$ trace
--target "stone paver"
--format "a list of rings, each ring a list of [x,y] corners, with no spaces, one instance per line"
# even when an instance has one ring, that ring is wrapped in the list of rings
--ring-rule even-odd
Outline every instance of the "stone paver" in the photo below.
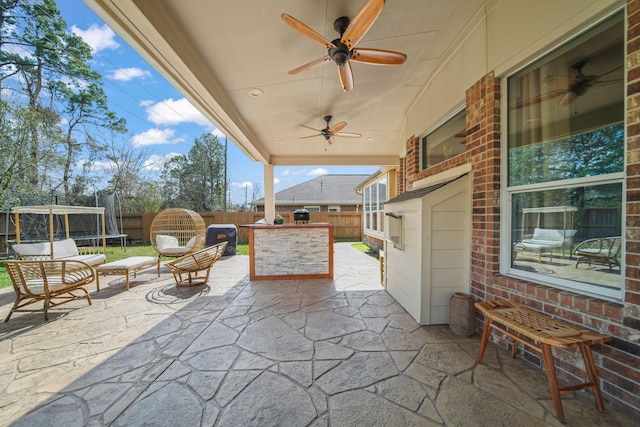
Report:
[[[446,325],[421,327],[379,285],[378,261],[344,244],[335,244],[335,280],[248,281],[248,257],[238,255],[217,261],[207,286],[177,288],[169,271],[164,268],[159,279],[152,268],[131,280],[130,291],[124,291],[122,277],[103,283],[99,293],[92,290],[93,306],[75,302],[50,311],[50,322],[42,323],[42,313],[18,313],[0,327],[0,426],[178,426],[487,426],[557,426],[544,372],[490,344],[482,366],[475,362],[479,337],[457,338]],[[633,426],[632,420],[612,410],[599,414],[592,400],[581,393],[562,397],[569,425]],[[0,317],[5,316],[13,301],[12,289],[0,290]]]

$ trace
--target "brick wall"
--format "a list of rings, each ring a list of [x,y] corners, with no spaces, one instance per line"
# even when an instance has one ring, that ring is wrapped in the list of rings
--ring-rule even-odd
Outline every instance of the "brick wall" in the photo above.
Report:
[[[405,170],[405,157],[401,157],[399,160],[398,171],[396,175],[396,195],[404,194],[405,190],[406,177]]]
[[[541,312],[609,334],[614,338],[613,343],[594,347],[594,356],[602,382],[602,390],[607,403],[617,409],[640,416],[640,346],[638,342],[640,335],[640,69],[640,0],[629,1],[628,92],[628,119],[626,231],[626,273],[624,303],[616,303],[505,276],[499,275],[500,235],[500,99],[501,93],[500,82],[491,72],[466,91],[467,133],[466,152],[426,170],[419,170],[417,138],[410,138],[407,153],[406,188],[411,189],[413,182],[465,163],[471,163],[473,172],[471,271],[471,292],[477,300],[512,299]],[[582,359],[573,352],[555,351],[558,378],[575,383],[587,377],[582,368]],[[520,349],[524,358],[541,366],[538,354]],[[511,344],[500,337],[495,341],[505,348]],[[478,331],[484,320],[479,317]]]

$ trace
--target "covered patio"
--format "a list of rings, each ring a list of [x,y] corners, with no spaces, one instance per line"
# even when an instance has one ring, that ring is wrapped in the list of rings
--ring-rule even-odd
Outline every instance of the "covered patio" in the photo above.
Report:
[[[555,416],[544,373],[521,359],[511,359],[507,352],[490,343],[483,365],[475,363],[480,337],[458,338],[445,325],[419,326],[381,287],[378,261],[343,242],[335,245],[335,280],[248,281],[248,257],[239,255],[221,259],[213,268],[209,285],[178,289],[167,267],[158,279],[154,268],[140,273],[126,293],[122,276],[103,282],[99,293],[92,289],[92,307],[81,301],[52,310],[49,323],[42,323],[42,313],[18,313],[7,323],[0,323],[0,380],[3,392],[0,398],[1,425],[24,426],[180,425],[253,426],[285,425],[342,426],[415,426],[560,425]],[[634,422],[612,409],[600,414],[588,395],[569,394],[562,397],[568,425],[631,426]],[[7,314],[14,297],[11,288],[0,291],[0,317]]]

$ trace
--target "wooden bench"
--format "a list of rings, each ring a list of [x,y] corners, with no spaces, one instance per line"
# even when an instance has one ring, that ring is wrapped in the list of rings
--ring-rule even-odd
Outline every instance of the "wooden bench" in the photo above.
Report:
[[[604,407],[599,384],[598,376],[591,349],[591,345],[604,343],[612,340],[610,336],[591,331],[553,318],[522,306],[512,301],[500,300],[493,302],[476,302],[475,307],[486,316],[477,362],[481,363],[492,328],[499,331],[514,340],[510,357],[514,358],[518,347],[517,343],[521,343],[534,351],[541,353],[557,417],[560,422],[564,423],[565,419],[560,394],[588,388],[592,390],[598,411],[604,412]],[[571,349],[579,348],[583,356],[588,381],[563,388],[559,387],[553,358],[552,347]],[[500,327],[497,322],[505,327]]]

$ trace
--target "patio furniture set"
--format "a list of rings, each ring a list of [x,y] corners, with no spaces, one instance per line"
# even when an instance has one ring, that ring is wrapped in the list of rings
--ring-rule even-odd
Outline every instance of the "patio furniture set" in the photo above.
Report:
[[[138,272],[155,266],[160,277],[160,261],[162,256],[177,258],[165,264],[173,273],[177,286],[190,286],[207,283],[213,265],[224,253],[228,242],[223,242],[204,248],[204,222],[198,214],[186,209],[169,209],[158,214],[151,227],[152,242],[158,253],[158,257],[144,256],[136,256],[106,263],[106,256],[95,248],[91,248],[93,253],[86,253],[77,247],[73,239],[40,243],[17,243],[12,246],[18,259],[4,262],[11,279],[16,296],[16,300],[5,320],[8,321],[14,312],[25,312],[40,311],[23,308],[40,301],[44,303],[44,318],[47,322],[49,308],[80,299],[86,299],[91,306],[91,299],[85,286],[95,281],[97,291],[100,290],[99,276],[121,275],[125,276],[125,289],[129,291],[129,279],[132,274],[135,279]]]
[[[579,243],[573,248],[575,238],[577,231],[574,227],[574,216],[578,208],[571,206],[550,206],[552,207],[526,208],[522,209],[522,221],[520,233],[523,239],[513,245],[513,260],[522,252],[532,252],[538,254],[538,262],[541,262],[543,254],[548,254],[551,263],[553,260],[554,250],[560,249],[563,257],[565,256],[565,249],[569,248],[569,253],[576,257],[576,269],[582,262],[590,266],[595,263],[608,266],[611,271],[614,266],[620,268],[619,257],[621,249],[622,238],[618,236],[611,236],[588,239]],[[542,219],[545,214],[562,214],[562,228],[544,228]],[[525,236],[526,231],[530,214],[534,214],[533,235]]]

